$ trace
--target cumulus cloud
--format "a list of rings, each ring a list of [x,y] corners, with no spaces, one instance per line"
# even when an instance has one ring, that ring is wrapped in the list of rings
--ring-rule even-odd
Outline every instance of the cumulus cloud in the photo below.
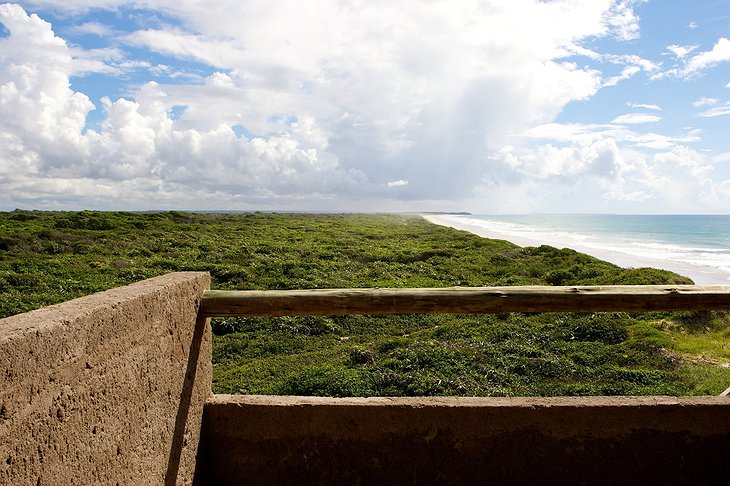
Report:
[[[42,171],[53,165],[65,165],[75,158],[87,153],[87,147],[82,133],[88,112],[95,108],[87,96],[69,89],[67,74],[73,67],[65,42],[54,35],[50,25],[35,15],[28,16],[22,8],[16,5],[0,5],[0,21],[6,26],[10,35],[0,41],[0,131],[13,147],[26,148],[32,155],[25,155],[24,160],[34,160],[26,169],[35,172]],[[3,165],[10,163],[14,159],[3,157]]]
[[[608,79],[603,83],[603,87],[616,86],[620,82],[629,79],[642,70],[637,66],[626,66],[619,75],[612,77]]]
[[[628,208],[640,201],[644,211],[682,211],[689,207],[713,207],[717,203],[703,196],[712,192],[717,186],[710,178],[713,160],[686,145],[699,140],[699,131],[691,130],[680,136],[670,137],[653,133],[639,133],[617,125],[591,125],[551,123],[531,129],[524,135],[534,142],[532,148],[512,149],[502,160],[535,178],[560,179],[563,185],[541,185],[542,190],[552,186],[553,196],[546,195],[542,200],[543,208],[536,206],[530,210],[549,210],[552,203],[557,209],[560,192],[582,201],[594,201],[597,193],[610,208]],[[593,210],[600,210],[601,206],[592,202]]]
[[[616,174],[617,166],[621,164],[619,151],[617,145],[612,140],[601,140],[588,143],[576,143],[569,146],[559,147],[549,144],[542,145],[530,150],[516,150],[512,147],[506,147],[500,152],[505,164],[527,176],[540,179],[555,178],[573,178],[580,175],[590,175],[611,178]]]
[[[612,120],[612,123],[623,124],[633,124],[652,123],[660,121],[661,117],[655,115],[651,115],[642,113],[629,113],[627,114],[623,114],[618,116]]]
[[[638,38],[639,34],[639,20],[633,9],[634,4],[643,3],[643,0],[632,0],[621,2],[616,2],[615,9],[607,20],[608,25],[615,29],[617,36],[624,40],[630,40]]]
[[[74,33],[114,38],[110,46],[91,50],[67,45],[46,22],[15,5],[0,5],[0,20],[11,33],[0,45],[0,205],[20,201],[43,206],[148,207],[224,208],[257,205],[303,209],[343,207],[343,201],[375,201],[392,208],[389,198],[415,202],[475,197],[487,190],[517,200],[516,194],[530,194],[537,181],[555,180],[560,188],[598,187],[605,198],[626,201],[657,197],[662,165],[705,178],[705,173],[679,163],[669,155],[660,158],[640,152],[642,148],[670,154],[675,146],[699,139],[696,131],[673,136],[636,132],[623,125],[656,122],[659,116],[629,112],[602,126],[553,124],[565,106],[640,73],[658,73],[661,64],[638,56],[601,54],[585,47],[594,38],[610,36],[620,41],[637,38],[639,21],[632,8],[640,2],[615,0],[496,1],[464,0],[457,8],[449,1],[350,2],[331,0],[220,1],[215,4],[182,0],[150,0],[135,7],[163,11],[170,21],[142,24],[122,34],[97,23],[81,24]],[[160,56],[200,64],[207,68],[196,82],[143,82],[127,87],[125,98],[105,98],[95,107],[86,95],[70,88],[72,79],[100,74],[118,76],[131,72],[167,72],[173,68],[149,60]],[[42,2],[73,11],[100,7],[114,10],[131,2],[68,0]],[[620,75],[607,78],[598,68],[576,61],[576,56],[621,67]],[[99,123],[87,127],[87,117],[93,108],[102,113]],[[659,111],[658,105],[636,104],[635,108]],[[129,57],[140,50],[151,55]]]
[[[86,116],[94,107],[87,96],[69,89],[69,76],[75,69],[70,50],[63,40],[55,36],[49,24],[35,15],[27,15],[20,6],[0,5],[0,19],[11,34],[0,42],[0,133],[4,142],[0,154],[1,180],[6,194],[21,197],[34,191],[49,195],[64,193],[67,197],[102,194],[123,199],[149,191],[158,196],[165,193],[159,186],[177,186],[181,197],[193,186],[204,192],[246,193],[250,197],[281,194],[296,197],[302,194],[325,195],[334,188],[345,191],[361,185],[362,179],[357,170],[341,170],[333,156],[325,152],[327,140],[313,119],[305,117],[291,119],[279,132],[263,139],[238,138],[230,126],[223,124],[204,130],[178,128],[170,117],[164,94],[153,82],[146,85],[138,92],[144,103],[123,98],[113,101],[104,97],[101,107],[106,115],[99,131],[85,128]],[[217,74],[209,78],[210,89],[226,89],[231,83],[225,74]],[[108,191],[109,186],[123,183],[123,187],[136,186],[134,191]]]
[[[716,98],[701,97],[699,99],[692,103],[694,107],[703,107],[716,105],[720,100]]]
[[[696,55],[690,59],[684,71],[687,74],[692,74],[697,72],[714,66],[722,62],[730,61],[730,41],[726,38],[720,38],[710,51],[703,52]]]
[[[84,35],[93,35],[101,37],[108,37],[114,33],[114,29],[107,25],[99,22],[94,21],[90,21],[70,28],[69,31],[75,34]]]
[[[561,133],[560,127],[552,126],[542,131],[542,138],[549,139],[548,134],[560,137],[552,142],[538,144],[529,148],[505,147],[497,159],[521,174],[527,182],[520,186],[530,195],[522,211],[548,211],[560,208],[560,200],[568,196],[586,206],[582,209],[600,210],[602,206],[596,203],[596,195],[611,208],[630,207],[640,201],[645,211],[667,210],[680,211],[684,208],[697,206],[713,207],[717,204],[705,195],[717,192],[722,184],[713,182],[710,177],[713,170],[712,163],[705,155],[687,146],[675,143],[667,145],[653,153],[647,153],[621,142],[628,142],[637,135],[625,131],[623,138],[615,130],[608,132],[609,126],[569,126]],[[530,180],[534,182],[535,191],[528,190]]]
[[[730,152],[725,152],[716,155],[712,157],[712,161],[715,162],[724,164],[729,163],[730,163]]]
[[[697,46],[692,46],[684,48],[677,46],[669,46],[669,50],[673,52],[681,62],[676,66],[666,71],[655,74],[652,79],[660,79],[661,77],[670,76],[688,78],[699,76],[705,71],[721,63],[730,61],[730,40],[723,37],[716,42],[711,50],[700,52],[691,56],[688,55],[696,50]]]
[[[674,44],[667,46],[667,50],[671,52],[677,59],[683,59],[689,54],[700,46],[696,45],[681,46]]]
[[[117,46],[86,51],[69,47],[46,22],[15,5],[2,5],[2,22],[12,34],[2,41],[3,113],[3,134],[9,139],[2,163],[8,163],[12,146],[39,178],[62,180],[139,181],[139,186],[151,189],[170,183],[226,193],[282,197],[376,194],[384,187],[402,188],[404,198],[463,196],[488,172],[484,156],[515,132],[555,117],[569,101],[591,97],[600,86],[600,72],[560,60],[577,49],[582,39],[606,35],[631,39],[638,27],[629,2],[604,1],[592,2],[464,2],[457,10],[448,2],[434,2],[426,8],[416,0],[389,4],[354,4],[332,0],[310,3],[282,0],[243,3],[230,0],[213,9],[196,2],[149,1],[147,8],[164,8],[168,15],[185,20],[179,25],[148,26],[116,37]],[[126,70],[166,68],[126,58],[119,46],[129,46],[197,62],[220,69],[199,85],[145,83],[128,98],[106,99],[96,108],[87,96],[69,89],[70,76],[97,74],[118,75]],[[103,24],[87,23],[78,27],[76,33],[112,35]],[[94,108],[104,111],[103,122],[94,129],[85,126],[87,114]],[[62,5],[71,10],[91,7],[90,2],[72,0]],[[174,107],[186,107],[181,117],[171,118]],[[254,137],[236,135],[235,126]],[[121,3],[105,2],[110,8]]]
[[[661,63],[646,59],[636,55],[617,55],[609,54],[609,55],[600,56],[607,61],[616,64],[637,67],[648,73],[653,73],[658,71],[661,67]]]
[[[672,55],[676,61],[672,67],[662,70],[658,70],[650,75],[650,80],[655,81],[669,77],[688,79],[693,79],[704,75],[706,71],[721,63],[730,61],[730,42],[727,38],[721,37],[709,51],[696,52],[699,47],[698,45],[682,46],[673,44],[667,47],[668,52],[663,55]]]
[[[158,29],[139,30],[119,38],[124,44],[152,49],[158,52],[182,58],[193,59],[215,67],[228,68],[233,68],[241,57],[240,53],[244,50],[245,46],[238,44],[232,39],[218,39],[207,36],[191,34],[176,28],[162,28]]]

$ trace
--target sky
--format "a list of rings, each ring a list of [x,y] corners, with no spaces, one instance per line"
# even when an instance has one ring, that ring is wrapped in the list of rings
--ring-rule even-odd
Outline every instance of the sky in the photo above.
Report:
[[[65,0],[0,3],[0,211],[11,209],[389,211],[466,211],[485,214],[521,213],[730,214],[730,0],[220,0],[213,2],[197,0]]]

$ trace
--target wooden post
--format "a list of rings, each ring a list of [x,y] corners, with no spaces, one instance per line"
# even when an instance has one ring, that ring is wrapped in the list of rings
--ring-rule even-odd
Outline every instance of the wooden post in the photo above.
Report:
[[[284,316],[307,315],[453,313],[550,312],[589,312],[612,311],[635,312],[679,310],[695,311],[702,310],[730,310],[730,286],[662,285],[638,286],[589,286],[567,287],[533,286],[511,287],[389,289],[329,289],[250,291],[205,291],[199,311],[206,316]]]

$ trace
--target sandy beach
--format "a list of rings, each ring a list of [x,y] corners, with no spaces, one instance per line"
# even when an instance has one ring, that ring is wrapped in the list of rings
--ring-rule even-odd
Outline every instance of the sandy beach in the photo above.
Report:
[[[506,234],[484,226],[476,221],[471,222],[468,216],[441,214],[423,214],[424,219],[432,223],[470,232],[482,237],[509,241],[521,247],[547,245],[559,248],[570,248],[575,250],[615,264],[625,268],[635,268],[648,267],[669,270],[691,278],[696,284],[707,285],[730,285],[730,273],[725,273],[718,269],[711,267],[639,256],[627,253],[596,248],[582,243],[577,240],[567,240],[563,237],[557,236],[546,236],[540,241],[526,237],[512,234]]]

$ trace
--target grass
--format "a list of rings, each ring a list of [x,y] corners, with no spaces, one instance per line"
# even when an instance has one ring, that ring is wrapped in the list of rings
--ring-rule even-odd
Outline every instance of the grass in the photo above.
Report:
[[[719,367],[715,365],[699,364],[693,364],[680,367],[677,372],[684,383],[692,384],[688,394],[693,395],[717,395],[730,387],[730,367]]]
[[[406,396],[441,395],[497,396],[656,394],[687,394],[692,385],[677,374],[677,363],[652,346],[634,339],[627,330],[634,318],[623,314],[544,314],[536,315],[507,314],[471,316],[435,315],[431,316],[367,317],[350,316],[331,318],[314,334],[310,333],[311,324],[297,324],[298,318],[289,318],[286,326],[264,325],[271,330],[265,337],[259,334],[260,319],[240,323],[235,332],[219,337],[215,359],[215,386],[219,392],[236,393]]]
[[[10,315],[172,271],[208,270],[217,289],[285,289],[362,287],[424,287],[514,285],[671,284],[691,283],[688,279],[669,272],[652,269],[624,269],[574,251],[549,247],[526,248],[431,224],[416,216],[376,215],[236,214],[57,212],[17,211],[0,214],[0,316]],[[720,364],[730,360],[726,346],[730,325],[723,313],[583,314],[512,314],[493,315],[347,316],[324,318],[214,319],[214,388],[215,392],[323,395],[443,395],[510,396],[518,395],[717,394],[730,385],[730,377]]]

